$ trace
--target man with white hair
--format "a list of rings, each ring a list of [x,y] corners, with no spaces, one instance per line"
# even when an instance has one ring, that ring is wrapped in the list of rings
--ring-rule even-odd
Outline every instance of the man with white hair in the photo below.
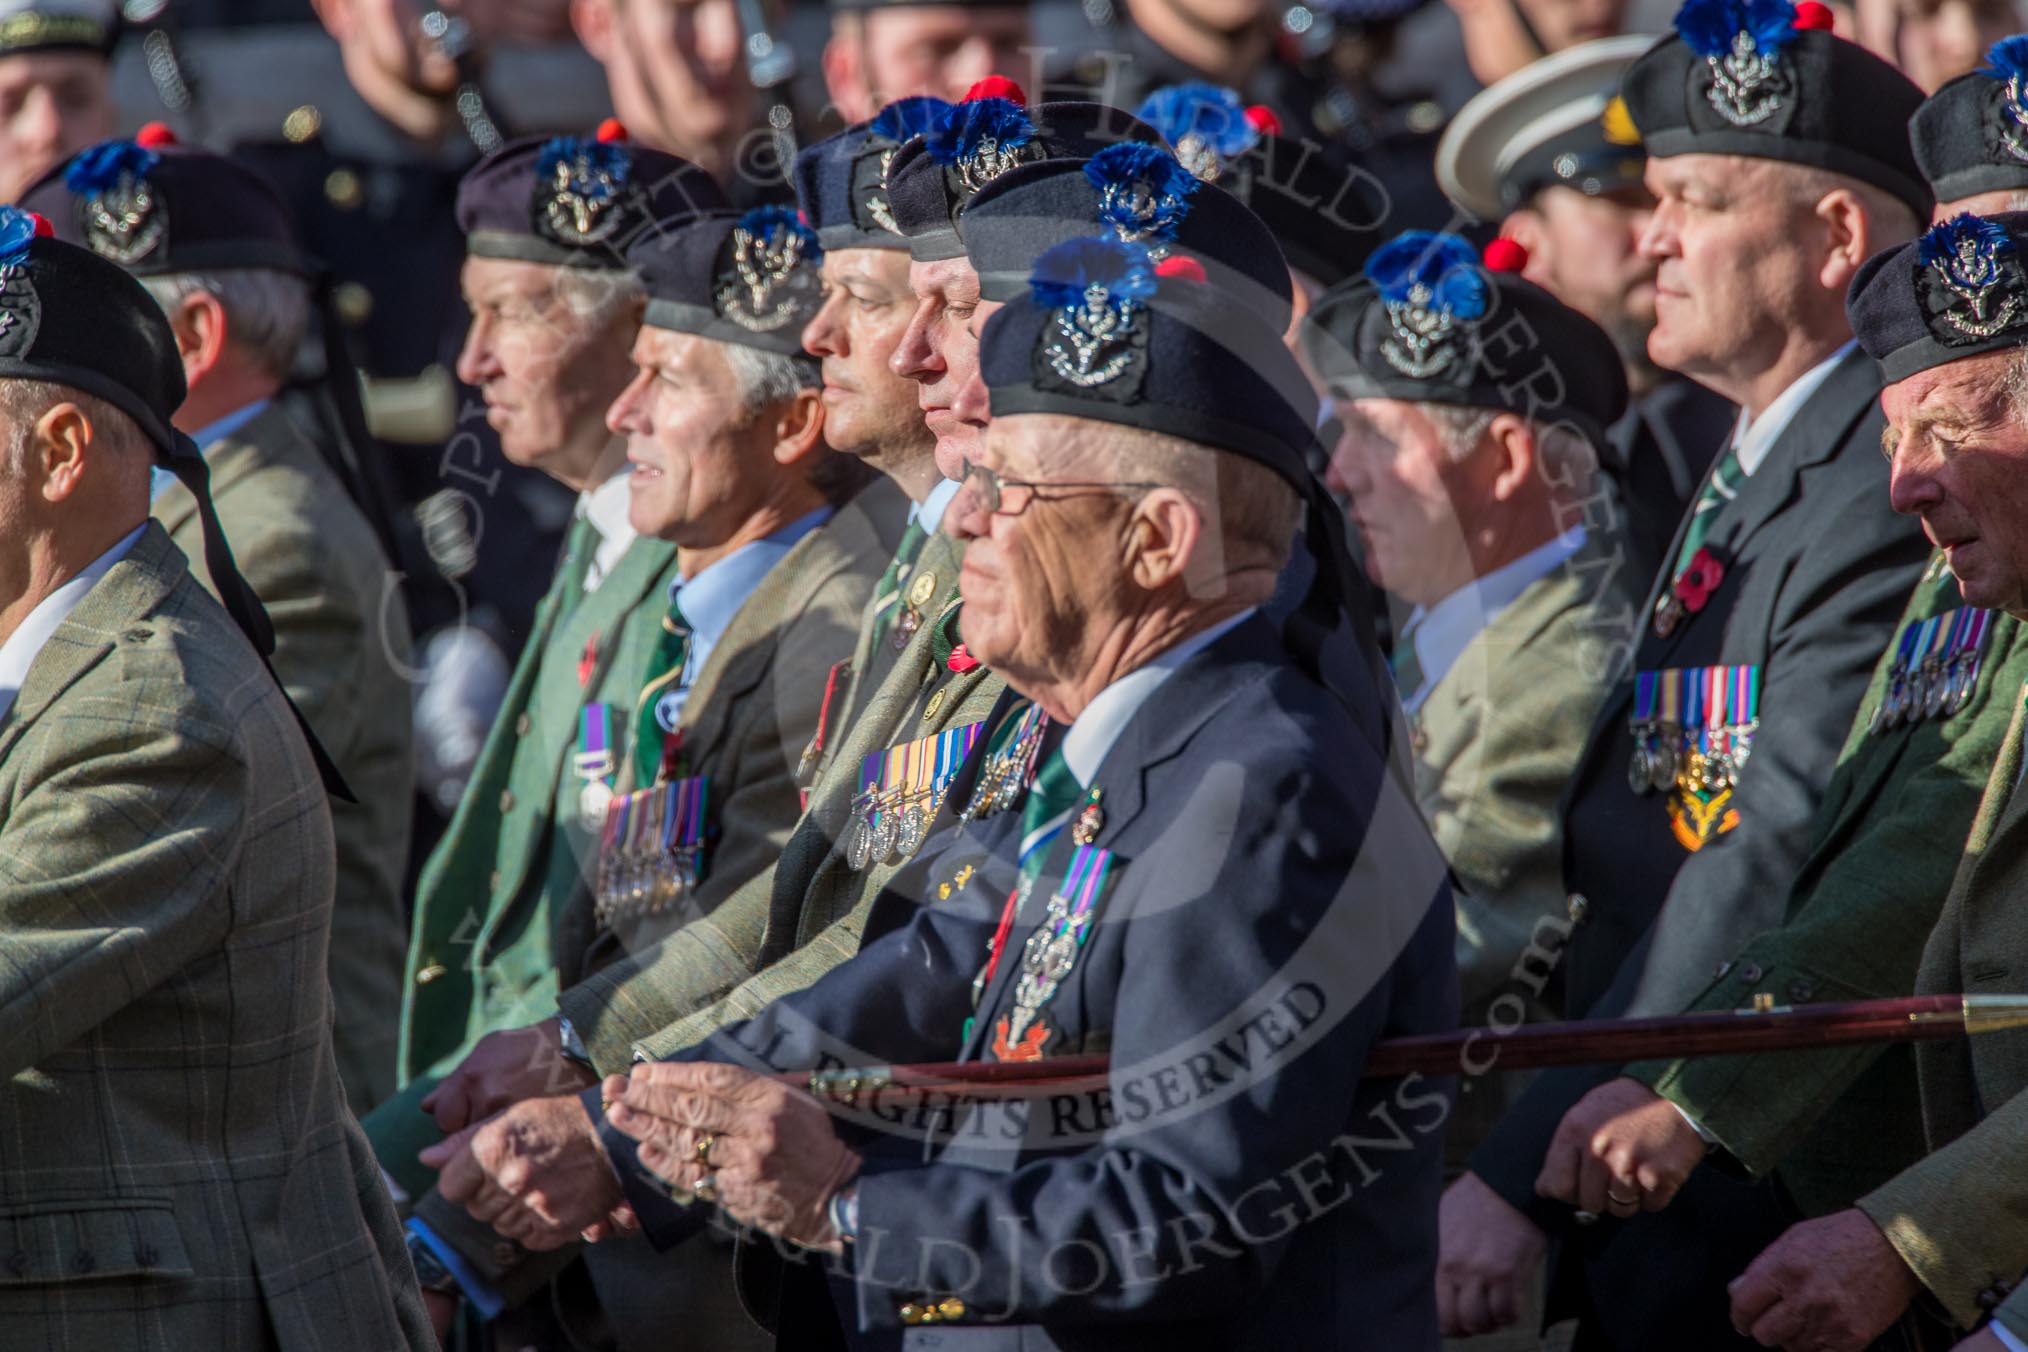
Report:
[[[49,173],[26,193],[23,204],[60,223],[57,235],[108,257],[141,279],[170,318],[191,391],[173,420],[207,455],[214,503],[240,568],[274,622],[274,670],[337,764],[357,800],[332,802],[339,871],[330,956],[337,1056],[354,1112],[367,1113],[396,1088],[396,1031],[387,1014],[400,1000],[413,764],[408,617],[388,559],[359,505],[279,400],[313,310],[309,268],[279,196],[266,179],[232,159],[177,145],[152,125],[141,140],[103,142]],[[181,484],[162,482],[152,510],[206,581],[197,502]]]

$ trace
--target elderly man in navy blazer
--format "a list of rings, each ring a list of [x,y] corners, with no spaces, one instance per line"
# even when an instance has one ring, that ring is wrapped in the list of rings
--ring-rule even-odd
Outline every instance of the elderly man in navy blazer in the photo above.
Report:
[[[987,321],[981,357],[994,417],[953,513],[967,539],[965,644],[1014,687],[986,723],[928,845],[878,901],[864,950],[810,987],[683,1055],[587,1094],[587,1139],[604,1143],[605,1159],[570,1141],[541,1160],[466,1153],[447,1162],[443,1183],[504,1233],[540,1245],[618,1221],[667,1243],[717,1215],[828,1259],[827,1329],[780,1329],[793,1346],[910,1346],[957,1336],[981,1347],[1436,1348],[1434,1211],[1449,1085],[1419,1077],[1361,1080],[1358,1069],[1376,1040],[1448,1027],[1457,1001],[1450,902],[1442,865],[1387,757],[1390,710],[1364,664],[1321,660],[1322,636],[1363,599],[1303,459],[1315,411],[1301,372],[1271,329],[1212,287],[1187,255],[1155,263],[1139,244],[1078,238],[1043,254],[1028,291]],[[828,1106],[764,1072],[839,1064],[1031,1060],[1098,1051],[1111,1055],[1107,1089],[944,1117]],[[1261,615],[1307,506],[1315,575],[1307,601],[1284,631]]]

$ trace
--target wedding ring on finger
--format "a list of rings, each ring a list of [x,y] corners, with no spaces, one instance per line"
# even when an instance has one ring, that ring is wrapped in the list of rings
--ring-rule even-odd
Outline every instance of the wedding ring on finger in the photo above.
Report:
[[[709,1204],[716,1204],[719,1195],[716,1174],[705,1174],[697,1183],[692,1190],[696,1200]]]
[[[1617,1209],[1635,1209],[1640,1205],[1641,1199],[1638,1193],[1631,1197],[1623,1197],[1608,1187],[1606,1197],[1610,1207]]]

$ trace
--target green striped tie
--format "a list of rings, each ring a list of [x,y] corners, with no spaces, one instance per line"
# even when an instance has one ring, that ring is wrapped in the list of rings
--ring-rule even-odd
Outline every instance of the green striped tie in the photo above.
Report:
[[[1420,689],[1424,680],[1424,674],[1412,637],[1404,634],[1397,643],[1389,658],[1389,665],[1401,697],[1405,700],[1412,698]]]
[[[1743,476],[1736,450],[1728,447],[1704,485],[1693,507],[1691,517],[1676,560],[1675,573],[1681,575],[1714,527],[1724,505],[1737,495],[1739,483]]]
[[[877,583],[873,598],[875,613],[873,633],[873,644],[876,651],[887,639],[898,613],[903,583],[910,573],[928,537],[928,532],[912,517],[900,541],[895,555]]]
[[[1021,883],[1030,889],[1042,871],[1051,843],[1069,821],[1083,796],[1083,787],[1063,757],[1060,744],[1042,762],[1027,790],[1022,807],[1019,863]]]
[[[635,712],[637,773],[636,784],[644,787],[653,783],[661,762],[666,733],[657,716],[656,707],[661,696],[681,683],[688,657],[692,632],[673,595],[647,669],[646,679],[637,699]]]

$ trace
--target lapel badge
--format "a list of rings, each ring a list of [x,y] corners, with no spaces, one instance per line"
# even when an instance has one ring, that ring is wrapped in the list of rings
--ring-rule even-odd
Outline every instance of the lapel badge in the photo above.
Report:
[[[1377,286],[1393,334],[1380,343],[1381,356],[1399,373],[1412,379],[1428,379],[1469,361],[1459,350],[1459,341],[1469,333],[1459,328],[1483,317],[1488,309],[1489,287],[1480,269],[1478,257],[1469,244],[1458,236],[1409,230],[1375,251],[1366,264],[1365,275]]]
[[[1042,329],[1039,357],[1055,377],[1081,390],[1110,384],[1128,373],[1146,342],[1138,319],[1156,288],[1156,277],[1146,248],[1104,237],[1073,239],[1050,249],[1038,260],[1029,285],[1038,305],[1055,312],[1052,322]]]
[[[40,302],[25,267],[32,241],[38,234],[47,235],[53,233],[47,221],[36,214],[0,206],[0,356],[21,357],[28,355],[39,330]]]
[[[1153,248],[1174,239],[1190,208],[1190,199],[1201,184],[1174,155],[1159,147],[1135,143],[1122,143],[1106,147],[1086,163],[1083,172],[1088,182],[1100,193],[1099,221],[1125,242],[1147,242]]]
[[[956,105],[938,124],[925,132],[926,150],[966,198],[1021,163],[1041,158],[1043,152],[1022,102],[1010,97],[971,97]],[[1018,87],[1000,80],[993,86],[1018,94]]]
[[[1799,32],[1796,6],[1788,0],[1687,0],[1676,16],[1676,27],[1686,44],[1704,59],[1705,99],[1724,121],[1737,128],[1750,128],[1766,122],[1784,107],[1792,88],[1783,53]]]
[[[1262,134],[1279,133],[1279,121],[1266,107],[1245,107],[1232,89],[1207,83],[1186,83],[1159,90],[1145,99],[1135,115],[1161,132],[1174,150],[1176,158],[1193,177],[1203,182],[1218,182],[1234,162],[1257,145]]]
[[[790,208],[769,205],[750,210],[741,217],[729,237],[730,265],[722,269],[715,299],[721,315],[751,332],[774,332],[793,322],[799,323],[817,292],[813,271],[822,254],[814,234]]]
[[[632,195],[631,162],[623,146],[608,141],[559,136],[544,143],[537,159],[533,220],[539,233],[553,242],[570,247],[584,247],[604,242],[616,233],[624,218],[624,205]]]
[[[1919,240],[1918,290],[1935,336],[1945,344],[1956,345],[1989,339],[2022,322],[2022,305],[2024,285],[2028,281],[2016,256],[2015,243],[2003,225],[1966,213],[1932,227]]]
[[[147,177],[160,161],[159,154],[132,141],[105,141],[78,156],[65,172],[65,184],[79,198],[84,238],[95,253],[123,266],[135,264],[159,248],[166,238],[167,216]]]
[[[2028,162],[2028,35],[2017,35],[1996,41],[1989,53],[1985,73],[2000,83],[1985,121],[1990,139],[1998,142],[1997,149],[2018,162]]]
[[[1105,817],[1100,802],[1102,790],[1094,788],[1089,791],[1088,800],[1077,815],[1072,828],[1072,838],[1075,845],[1086,846],[1092,844],[1104,826]]]
[[[911,605],[919,608],[927,605],[934,599],[938,579],[934,572],[925,572],[916,574],[910,585],[907,599]]]

